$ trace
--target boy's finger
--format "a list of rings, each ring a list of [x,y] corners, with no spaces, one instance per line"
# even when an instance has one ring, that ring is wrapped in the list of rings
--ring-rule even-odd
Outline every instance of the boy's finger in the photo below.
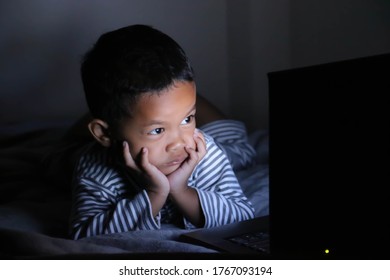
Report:
[[[203,133],[199,130],[197,130],[197,134],[202,141],[203,141],[204,145],[206,144],[206,143]]]
[[[186,151],[189,155],[188,159],[186,161],[187,164],[191,165],[195,165],[197,164],[199,160],[199,156],[197,152],[192,148],[188,146],[186,146],[185,149]]]
[[[140,164],[144,171],[145,170],[148,174],[150,171],[150,166],[151,166],[149,162],[148,153],[148,149],[144,147],[141,149],[141,153]]]
[[[128,144],[125,140],[123,143],[123,154],[126,166],[127,166],[133,169],[140,171],[131,155]]]
[[[205,141],[202,134],[199,134],[193,138],[196,138],[194,139],[197,147],[196,148],[198,152],[199,156],[200,154],[200,160],[206,153],[206,146]]]
[[[149,152],[147,148],[143,147],[141,151],[141,154],[140,165],[142,169],[150,178],[151,181],[159,183],[161,182],[161,180],[160,174],[162,174],[154,165],[149,162],[149,156],[148,152]]]

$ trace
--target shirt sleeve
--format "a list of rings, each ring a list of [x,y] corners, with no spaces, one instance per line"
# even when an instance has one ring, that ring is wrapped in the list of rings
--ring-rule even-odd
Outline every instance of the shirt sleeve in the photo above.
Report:
[[[202,209],[205,219],[205,228],[213,227],[231,223],[249,219],[254,217],[254,210],[251,204],[244,194],[241,188],[228,159],[224,153],[214,142],[211,137],[205,135],[207,144],[207,154],[198,165],[194,171],[189,181],[189,185],[197,191]],[[184,219],[185,228],[195,228],[188,220]]]
[[[201,130],[206,133],[212,137],[215,143],[226,155],[232,167],[235,171],[245,169],[255,164],[256,157],[256,153],[255,149],[251,146],[248,140],[247,131],[245,126],[242,122],[235,120],[225,119],[211,122],[201,127]]]
[[[91,179],[81,178],[76,186],[73,196],[73,204],[71,226],[71,234],[73,239],[77,239],[102,234],[122,232],[137,230],[148,230],[160,228],[160,217],[153,218],[151,206],[148,195],[144,190],[136,194],[130,198],[124,198],[118,199],[118,194],[116,190]]]

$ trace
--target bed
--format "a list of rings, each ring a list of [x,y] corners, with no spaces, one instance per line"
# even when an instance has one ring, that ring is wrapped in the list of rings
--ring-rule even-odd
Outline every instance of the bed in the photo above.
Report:
[[[86,238],[75,241],[70,239],[68,235],[68,223],[70,208],[70,192],[65,171],[67,167],[66,162],[52,166],[45,165],[45,157],[56,148],[70,126],[70,122],[53,123],[34,122],[0,126],[0,258],[5,259],[88,258],[92,257],[103,258],[159,255],[180,254],[217,254],[218,252],[204,247],[181,242],[178,237],[187,230],[167,224],[159,231],[138,231],[104,235]],[[250,133],[249,140],[257,152],[256,164],[247,169],[238,171],[237,175],[244,192],[253,204],[257,218],[269,214],[268,141],[268,132],[259,130]],[[46,174],[57,174],[53,178]]]

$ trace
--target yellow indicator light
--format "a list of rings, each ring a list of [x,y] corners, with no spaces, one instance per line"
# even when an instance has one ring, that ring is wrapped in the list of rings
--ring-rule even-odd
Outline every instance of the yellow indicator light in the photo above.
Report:
[[[330,252],[329,249],[325,249],[325,253],[328,254]]]

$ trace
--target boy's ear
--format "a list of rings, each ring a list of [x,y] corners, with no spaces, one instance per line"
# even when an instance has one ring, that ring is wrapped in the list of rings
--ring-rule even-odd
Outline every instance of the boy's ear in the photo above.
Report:
[[[90,123],[89,121],[88,127],[90,131],[93,136],[101,145],[105,147],[109,147],[111,144],[111,139],[108,130],[109,127],[107,123],[99,119],[93,119]]]

